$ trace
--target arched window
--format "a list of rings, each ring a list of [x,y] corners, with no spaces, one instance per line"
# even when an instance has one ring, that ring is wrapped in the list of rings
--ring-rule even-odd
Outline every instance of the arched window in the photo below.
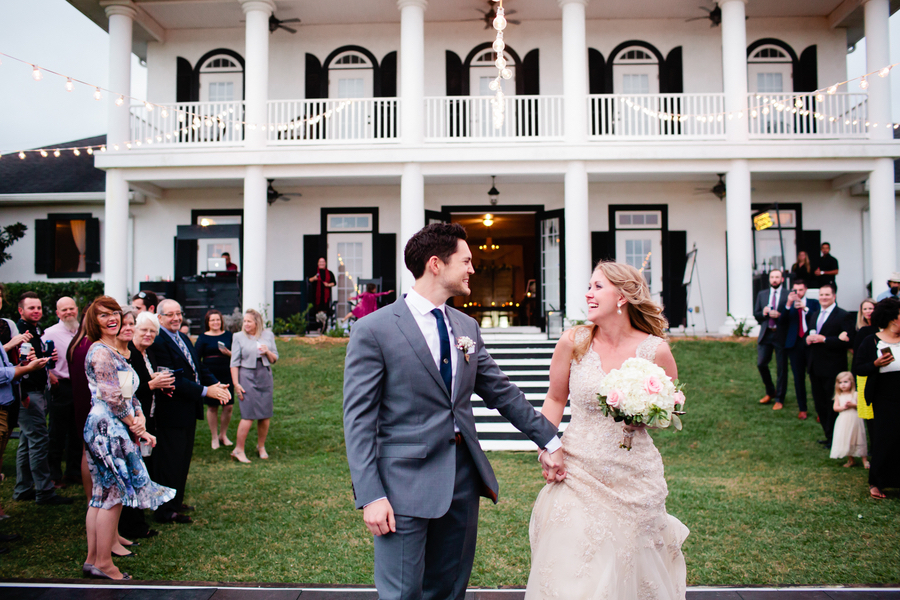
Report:
[[[621,94],[659,94],[659,61],[651,52],[644,48],[637,46],[630,46],[621,50],[613,59],[613,92]]]
[[[243,99],[243,67],[234,57],[222,54],[218,54],[207,58],[199,68],[199,101],[204,102],[229,102]]]
[[[783,49],[773,44],[765,44],[754,50],[748,58],[748,91],[755,94],[780,93],[790,93],[794,92],[792,75],[793,69],[792,57]]]
[[[351,50],[341,53],[328,64],[329,98],[372,98],[374,94],[373,86],[374,76],[374,66],[368,57],[359,52]]]
[[[496,93],[490,90],[488,86],[498,75],[498,70],[495,64],[497,57],[493,50],[487,50],[477,55],[471,62],[469,71],[470,79],[470,96],[492,96]],[[503,81],[503,91],[505,95],[510,96],[515,95],[516,85],[516,59],[505,50],[503,56],[507,63],[506,67],[513,73],[512,78]]]

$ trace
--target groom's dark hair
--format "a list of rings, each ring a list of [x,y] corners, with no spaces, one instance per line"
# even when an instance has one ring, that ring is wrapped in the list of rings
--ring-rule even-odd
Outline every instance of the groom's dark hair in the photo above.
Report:
[[[437,256],[443,263],[447,264],[451,255],[457,251],[458,245],[458,240],[467,240],[467,234],[463,226],[458,223],[433,223],[425,227],[412,236],[405,246],[404,255],[406,265],[413,275],[415,279],[419,279],[424,273],[427,262],[433,256]]]

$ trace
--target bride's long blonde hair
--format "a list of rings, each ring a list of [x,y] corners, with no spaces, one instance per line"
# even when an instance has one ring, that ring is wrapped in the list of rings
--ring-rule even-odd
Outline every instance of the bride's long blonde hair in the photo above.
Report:
[[[594,269],[599,270],[626,300],[625,308],[629,317],[631,325],[636,329],[667,340],[668,322],[662,313],[663,307],[652,300],[648,286],[642,274],[635,268],[627,264],[610,261],[600,261]],[[587,353],[597,329],[597,324],[591,323],[574,329],[573,334],[576,341],[572,356],[578,361]],[[588,330],[589,334],[580,340],[578,329]]]

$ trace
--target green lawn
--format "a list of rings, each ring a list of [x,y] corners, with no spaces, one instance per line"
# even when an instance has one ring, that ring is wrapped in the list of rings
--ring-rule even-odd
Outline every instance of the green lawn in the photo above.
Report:
[[[678,341],[673,345],[682,381],[689,383],[685,431],[653,433],[666,464],[670,493],[667,509],[692,529],[685,547],[689,585],[897,584],[900,580],[900,502],[895,492],[887,502],[868,499],[865,470],[841,468],[815,441],[823,436],[814,418],[800,423],[792,393],[784,410],[777,413],[756,404],[763,391],[755,367],[755,345],[730,342]],[[139,579],[372,584],[372,543],[353,505],[342,437],[341,394],[344,345],[283,342],[278,342],[282,360],[275,366],[276,412],[267,446],[272,460],[243,465],[229,460],[227,449],[211,450],[206,422],[200,423],[186,501],[197,506],[194,525],[160,525],[161,535],[143,543],[136,559],[120,559],[118,564]],[[529,565],[527,525],[532,503],[542,484],[533,453],[491,453],[501,487],[501,502],[496,507],[483,500],[479,542],[471,586],[525,586]],[[11,501],[16,443],[10,442],[2,469],[8,478],[0,487],[0,504],[15,518],[0,522],[0,533],[20,532],[26,539],[10,544],[13,553],[0,556],[0,578],[76,578],[85,553],[83,530],[84,506],[46,507]],[[81,499],[80,491],[70,487],[62,493]],[[256,444],[253,432],[247,448]]]

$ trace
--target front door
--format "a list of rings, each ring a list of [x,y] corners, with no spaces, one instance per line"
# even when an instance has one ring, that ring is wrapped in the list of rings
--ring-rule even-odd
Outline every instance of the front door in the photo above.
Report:
[[[333,291],[332,300],[337,302],[336,315],[340,318],[346,315],[351,308],[348,303],[349,297],[357,295],[357,280],[362,279],[370,279],[372,275],[372,233],[328,233],[328,250],[327,263],[336,276],[336,285]]]
[[[537,288],[541,322],[546,325],[546,319],[549,313],[565,314],[565,266],[564,223],[564,209],[540,212],[538,222],[538,264],[539,284]]]
[[[662,230],[616,230],[616,260],[630,265],[641,271],[650,288],[651,296],[655,302],[660,303],[662,291]]]

